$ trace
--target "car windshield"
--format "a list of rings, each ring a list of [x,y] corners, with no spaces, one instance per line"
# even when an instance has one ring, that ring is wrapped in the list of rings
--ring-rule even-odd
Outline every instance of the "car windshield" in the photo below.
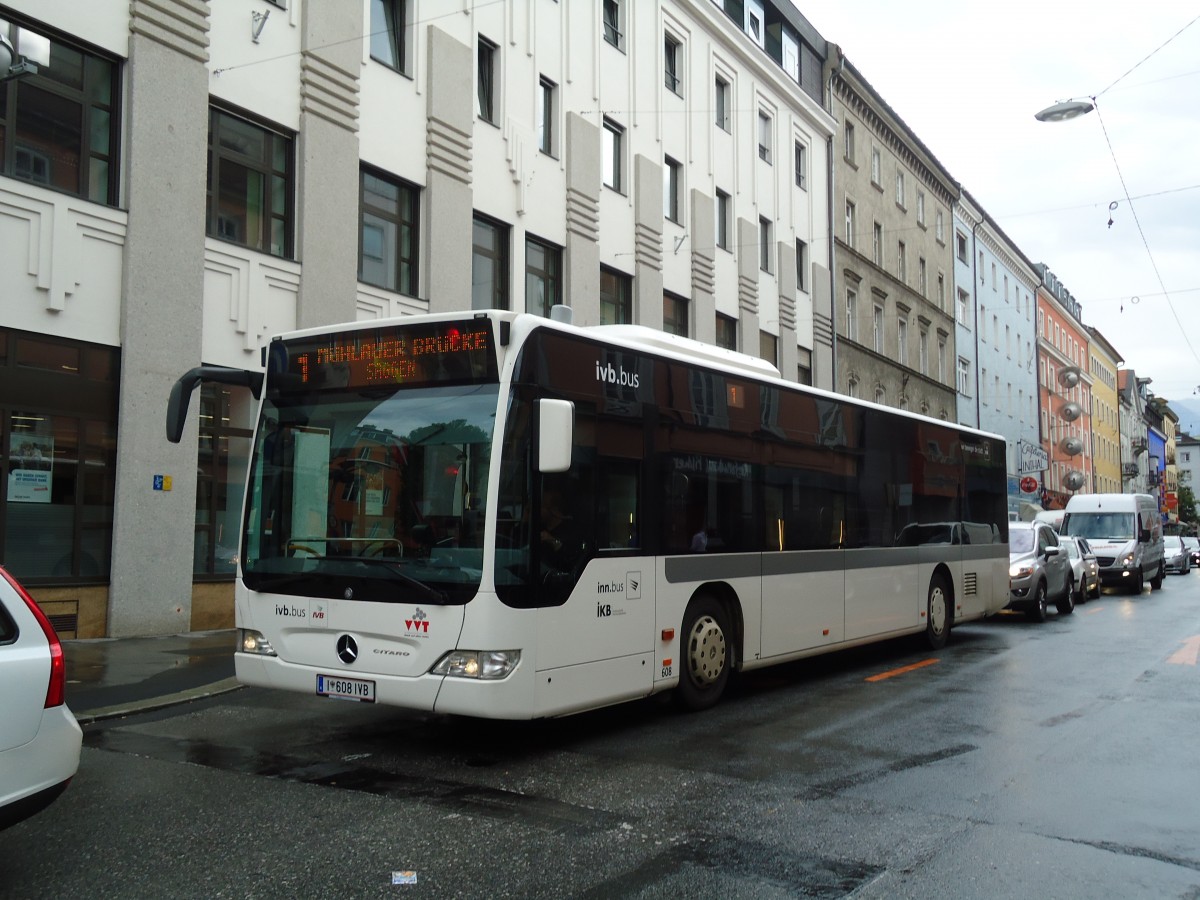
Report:
[[[1009,538],[1010,554],[1019,553],[1028,553],[1033,549],[1034,537],[1034,531],[1030,529],[1023,529],[1011,528]]]
[[[1117,540],[1132,540],[1135,536],[1135,516],[1131,513],[1072,513],[1065,519],[1065,534],[1072,536]]]

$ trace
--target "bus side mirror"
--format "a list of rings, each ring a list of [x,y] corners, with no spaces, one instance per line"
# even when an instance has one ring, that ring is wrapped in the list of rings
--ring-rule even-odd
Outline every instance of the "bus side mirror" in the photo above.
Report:
[[[550,399],[540,399],[538,403],[538,433],[539,471],[543,473],[556,473],[565,472],[570,469],[573,444],[573,425],[574,405],[569,401]]]

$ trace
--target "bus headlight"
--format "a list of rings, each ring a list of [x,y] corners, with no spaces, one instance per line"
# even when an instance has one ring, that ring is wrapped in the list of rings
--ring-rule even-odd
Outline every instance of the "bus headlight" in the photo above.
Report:
[[[455,650],[444,655],[431,670],[432,674],[445,676],[489,680],[497,680],[505,678],[512,673],[520,659],[520,650],[493,651]]]
[[[277,655],[270,643],[260,632],[248,629],[239,629],[239,651],[249,654],[271,656]]]

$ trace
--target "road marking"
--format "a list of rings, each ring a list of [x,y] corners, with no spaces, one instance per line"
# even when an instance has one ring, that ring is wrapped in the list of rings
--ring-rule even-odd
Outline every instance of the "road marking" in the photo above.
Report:
[[[880,681],[908,673],[937,663],[940,660],[936,658],[930,658],[913,664],[868,677],[864,680],[868,682],[876,682]]]
[[[1196,666],[1200,658],[1200,636],[1195,636],[1184,641],[1183,646],[1171,656],[1167,659],[1167,663]]]
[[[1104,611],[1104,607],[1089,608],[1086,612],[1088,615],[1098,613]]]

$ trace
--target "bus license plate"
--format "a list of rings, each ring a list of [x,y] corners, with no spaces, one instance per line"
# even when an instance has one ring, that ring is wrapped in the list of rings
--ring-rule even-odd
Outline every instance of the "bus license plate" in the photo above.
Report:
[[[365,702],[375,702],[375,681],[355,679],[318,674],[316,678],[316,695],[339,699],[353,700]]]

